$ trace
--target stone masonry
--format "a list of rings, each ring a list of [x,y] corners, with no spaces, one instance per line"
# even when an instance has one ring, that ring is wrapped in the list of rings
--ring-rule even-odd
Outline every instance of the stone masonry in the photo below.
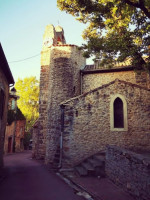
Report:
[[[150,163],[149,154],[146,154],[146,152],[141,152],[141,154],[140,154],[116,147],[112,146],[108,146],[106,153],[106,172],[109,178],[118,185],[120,186],[134,196],[135,196],[136,199],[141,200],[149,200],[150,198]]]
[[[47,26],[44,35],[43,42],[43,48],[41,54],[41,65],[40,88],[40,102],[38,126],[39,130],[38,135],[38,152],[36,157],[40,159],[46,158],[46,163],[52,162],[56,149],[59,144],[60,128],[61,128],[60,123],[60,111],[59,104],[63,101],[78,95],[80,94],[81,87],[80,82],[80,67],[85,66],[85,60],[82,56],[82,54],[78,47],[74,45],[69,45],[65,44],[64,32],[62,28],[58,27],[54,28],[52,25]],[[47,42],[45,46],[45,41]]]
[[[8,82],[1,69],[0,67],[0,93],[2,88],[3,92],[4,90],[5,96],[5,100],[3,112],[3,116],[1,120],[0,118],[0,169],[3,164],[3,155],[4,139],[5,131],[7,119],[7,106],[8,102],[9,88]]]
[[[9,91],[9,86],[10,84],[14,84],[14,80],[8,65],[4,52],[0,43],[0,175],[1,177],[1,171],[3,164],[3,157],[4,139],[6,126],[7,118],[8,101]]]
[[[49,25],[46,28],[43,39],[43,45],[41,55],[40,97],[39,119],[35,126],[34,133],[33,155],[38,159],[44,159],[47,164],[52,164],[57,150],[61,147],[59,158],[59,167],[66,168],[73,167],[88,157],[94,154],[105,150],[107,145],[114,145],[134,150],[145,150],[150,151],[150,137],[149,133],[150,127],[150,78],[148,73],[137,71],[131,66],[125,66],[108,69],[98,69],[94,66],[87,66],[81,52],[77,46],[66,44],[63,30],[60,26],[56,27]],[[122,128],[115,127],[115,109],[122,114]],[[121,109],[114,105],[117,98],[121,103]]]
[[[146,87],[150,89],[150,84],[149,80],[150,80],[148,73],[144,72],[135,72],[133,68],[131,66],[129,71],[127,67],[123,68],[123,67],[119,69],[113,72],[112,72],[111,68],[110,70],[105,70],[107,72],[103,72],[104,70],[99,70],[98,73],[95,69],[95,72],[93,71],[87,71],[83,70],[82,75],[83,73],[83,93],[91,90],[97,88],[97,86],[101,86],[110,82],[118,78],[125,81],[140,85],[144,87]],[[94,73],[90,73],[93,72],[94,72]],[[124,72],[123,70],[124,68]]]
[[[69,100],[63,103],[62,104],[64,108],[64,121],[63,144],[63,167],[72,167],[76,165],[86,158],[101,151],[105,151],[106,146],[110,144],[123,147],[134,150],[145,150],[150,151],[150,136],[149,132],[150,128],[150,122],[149,118],[150,114],[150,90],[134,84],[124,81],[116,79],[116,80],[100,87],[83,94],[75,98]],[[117,94],[121,95],[124,97],[127,104],[127,120],[128,118],[127,130],[117,129],[119,130],[111,130],[110,125],[111,107],[111,99]]]
[[[80,81],[79,65],[80,67],[84,63],[84,59],[80,59],[82,58],[82,54],[81,53],[77,48],[77,47],[73,45],[74,46],[64,46],[56,47],[50,51],[53,59],[51,63],[51,71],[49,79],[49,83],[50,87],[49,86],[48,113],[48,131],[46,149],[47,147],[46,157],[46,161],[50,160],[51,157],[53,160],[53,156],[55,153],[56,149],[59,144],[59,140],[61,125],[60,118],[61,116],[59,104],[63,101],[67,99],[69,99],[80,94],[80,88],[81,90]]]

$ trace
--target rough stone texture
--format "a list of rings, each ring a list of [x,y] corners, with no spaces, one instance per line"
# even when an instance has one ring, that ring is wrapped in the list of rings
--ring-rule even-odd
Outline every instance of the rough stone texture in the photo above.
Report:
[[[133,84],[137,84],[144,87],[150,88],[150,79],[148,73],[143,72],[139,72],[132,70],[128,71],[112,72],[111,71],[106,73],[96,73],[92,74],[92,73],[87,74],[83,74],[83,93],[86,92],[87,92],[98,87],[108,83],[112,81],[113,81],[118,78],[118,79],[133,83]]]
[[[16,121],[16,125],[15,140],[15,152],[22,152],[24,149],[24,145],[23,143],[25,131],[26,120],[18,120]]]
[[[5,137],[4,148],[4,152],[5,154],[10,153],[14,152],[13,151],[13,144],[15,139],[15,152],[20,152],[24,150],[24,146],[23,141],[25,132],[25,128],[26,120],[19,120],[12,122],[12,124],[11,125],[7,125],[6,128]],[[8,151],[8,142],[9,138],[12,138],[11,147],[11,149],[9,153]]]
[[[44,44],[42,48],[41,57],[40,95],[40,104],[38,125],[34,128],[33,156],[39,159],[45,159],[47,164],[52,163],[57,149],[59,145],[60,134],[63,136],[63,151],[58,156],[61,164],[61,154],[62,156],[62,167],[72,167],[91,155],[104,150],[108,144],[121,146],[136,150],[150,150],[150,136],[149,132],[150,128],[150,91],[147,89],[150,88],[150,75],[143,72],[134,72],[132,65],[127,68],[114,70],[107,70],[109,69],[95,71],[90,68],[85,70],[85,60],[82,56],[82,52],[74,45],[69,45],[65,44],[64,33],[62,28],[58,26],[58,30],[51,25],[45,31],[43,41],[54,41],[51,44],[47,42],[48,46]],[[112,126],[112,121],[111,119],[113,115],[112,110],[112,99],[116,97],[116,95],[121,95],[123,98],[122,102],[126,107],[127,111],[126,124],[126,128],[117,130]],[[61,112],[64,107],[64,115],[61,119]],[[59,34],[56,33],[59,29]]]
[[[104,150],[108,144],[121,146],[136,150],[140,149],[143,150],[150,150],[150,136],[149,132],[150,128],[150,91],[147,89],[137,85],[123,81],[117,80],[110,83],[102,86],[94,90],[62,103],[63,106],[65,106],[64,111],[64,120],[63,143],[63,167],[71,167],[77,164],[87,157]],[[117,94],[122,95],[125,99],[127,103],[127,107],[128,131],[110,131],[110,100]]]
[[[13,151],[13,147],[14,139],[15,129],[16,123],[14,122],[13,121],[11,125],[7,125],[6,127],[5,136],[4,148],[4,152],[5,154],[10,153],[14,152]],[[8,151],[8,141],[10,137],[11,139],[11,143]]]
[[[16,91],[13,87],[9,93],[8,108],[8,109],[12,114],[12,111],[14,115],[15,116],[11,117],[11,121],[9,118],[10,117],[10,113],[7,115],[9,115],[7,122],[7,124],[5,134],[4,149],[4,153],[7,154],[7,153],[20,152],[24,150],[24,146],[23,142],[24,138],[26,121],[25,118],[22,113],[18,108],[17,105],[17,99],[19,99],[19,96],[16,95]]]
[[[80,81],[80,67],[84,64],[84,60],[81,53],[76,46],[55,46],[51,51],[51,55],[52,59],[50,65],[49,87],[48,102],[48,132],[46,142],[47,142],[46,147],[47,148],[46,153],[46,162],[52,162],[57,148],[59,144],[59,139],[61,127],[61,116],[59,104],[63,101],[71,98],[80,94],[80,88],[81,90]]]
[[[39,150],[39,136],[40,130],[39,123],[38,119],[33,126],[33,130],[32,139],[33,140],[32,145],[32,149],[33,149],[32,153],[32,157],[34,158],[38,158]]]
[[[40,132],[38,136],[38,141],[39,145],[38,148],[39,148],[38,152],[39,152],[37,156],[38,156],[38,159],[44,159],[45,157],[45,142],[47,127],[48,115],[47,110],[48,102],[48,85],[49,69],[49,65],[45,65],[47,66],[41,66],[40,83],[40,89],[39,106],[39,118],[40,128]]]
[[[106,172],[109,178],[115,182],[118,185],[136,197],[136,199],[141,200],[149,200],[150,198],[150,158],[143,153],[142,155],[127,150],[112,146],[107,147],[106,156]]]
[[[3,117],[4,118],[0,119],[0,170],[1,172],[1,168],[3,165],[3,156],[4,140],[5,131],[7,119],[7,109],[8,101],[9,89],[9,85],[7,80],[1,69],[1,65],[0,67],[0,92],[2,88],[3,92],[4,90],[5,97]]]
[[[59,144],[60,128],[60,111],[59,104],[63,101],[73,97],[79,95],[81,91],[80,78],[80,68],[85,65],[85,60],[82,55],[82,53],[77,46],[73,45],[66,45],[65,42],[63,29],[59,27],[54,28],[51,24],[50,26],[47,26],[44,34],[43,41],[47,40],[49,38],[53,39],[53,44],[46,46],[43,44],[41,55],[41,63],[40,86],[39,114],[38,124],[38,128],[35,127],[34,134],[34,140],[36,141],[33,146],[33,155],[38,159],[45,159],[46,155],[46,163],[52,162],[56,149]],[[59,41],[61,37],[62,41]]]

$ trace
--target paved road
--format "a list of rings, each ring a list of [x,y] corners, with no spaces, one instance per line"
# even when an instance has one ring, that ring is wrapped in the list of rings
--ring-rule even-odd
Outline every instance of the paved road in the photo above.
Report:
[[[72,188],[71,188],[59,178],[56,174],[45,169],[40,163],[36,161],[31,159],[31,152],[27,151],[28,152],[14,154],[5,156],[4,159],[6,171],[6,176],[4,180],[0,183],[0,200],[83,200],[83,198],[75,194]]]

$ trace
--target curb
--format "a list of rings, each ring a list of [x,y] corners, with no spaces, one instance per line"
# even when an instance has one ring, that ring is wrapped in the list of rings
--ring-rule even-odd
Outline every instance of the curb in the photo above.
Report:
[[[87,189],[82,186],[79,184],[78,184],[75,182],[70,178],[66,176],[65,176],[62,174],[58,172],[59,173],[56,173],[61,179],[65,181],[65,183],[66,183],[75,190],[75,193],[79,196],[83,196],[85,199],[90,200],[102,200],[104,199],[100,199],[99,197],[97,197],[92,193],[88,191],[87,190]]]

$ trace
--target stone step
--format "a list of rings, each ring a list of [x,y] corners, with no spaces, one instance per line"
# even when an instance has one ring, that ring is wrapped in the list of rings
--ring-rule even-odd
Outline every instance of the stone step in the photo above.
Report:
[[[96,161],[99,162],[100,166],[101,165],[105,164],[105,157],[101,155],[95,155],[92,157],[94,158],[92,159]]]
[[[102,167],[95,167],[95,176],[101,176],[99,177],[104,178],[106,175],[105,171],[105,167],[101,168]]]
[[[84,162],[80,164],[82,165],[81,166],[84,168],[85,168],[85,171],[86,169],[89,176],[90,176],[94,175],[95,171],[94,167],[88,162]]]
[[[93,168],[98,167],[103,165],[103,161],[101,161],[91,158],[89,158],[88,161],[93,167]]]
[[[85,168],[81,166],[76,166],[75,169],[77,173],[81,176],[87,176],[88,174],[87,170]]]
[[[82,166],[86,169],[90,171],[94,170],[94,168],[90,163],[86,161],[86,162],[81,163]]]
[[[76,170],[80,176],[96,176],[105,177],[105,154],[98,154],[94,155],[89,158],[88,158],[81,163],[77,166],[75,168]]]
[[[103,161],[105,162],[105,156],[100,154],[97,154],[93,156],[93,159]]]

